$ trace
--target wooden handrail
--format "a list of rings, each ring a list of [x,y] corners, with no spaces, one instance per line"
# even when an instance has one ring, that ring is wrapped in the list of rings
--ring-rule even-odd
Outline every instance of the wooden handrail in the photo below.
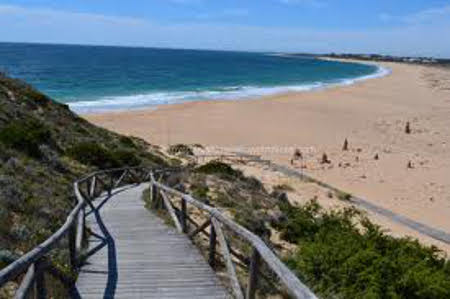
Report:
[[[77,270],[79,263],[78,259],[81,254],[83,237],[85,228],[85,207],[95,208],[91,202],[96,192],[96,184],[101,188],[100,192],[111,192],[111,188],[119,187],[122,183],[126,182],[127,175],[132,179],[140,182],[149,181],[152,190],[151,195],[152,199],[156,202],[157,194],[161,195],[161,204],[157,203],[151,206],[158,207],[162,205],[162,201],[169,211],[177,227],[177,231],[186,233],[192,237],[198,232],[203,231],[209,224],[211,228],[210,239],[211,243],[210,262],[213,267],[216,253],[215,248],[218,240],[230,275],[235,295],[239,298],[244,298],[238,282],[232,260],[231,255],[235,255],[235,251],[228,245],[222,228],[226,228],[250,244],[254,250],[251,262],[249,282],[246,292],[247,298],[254,298],[257,281],[258,264],[260,260],[265,262],[282,283],[290,295],[296,298],[317,298],[314,294],[290,271],[259,237],[225,216],[217,209],[201,202],[189,195],[169,187],[156,180],[156,176],[163,177],[164,174],[171,173],[175,169],[151,169],[143,167],[125,167],[94,172],[74,182],[73,186],[77,200],[77,204],[72,210],[64,223],[55,233],[42,243],[0,271],[0,287],[23,273],[27,272],[18,292],[19,297],[25,297],[33,282],[42,286],[46,284],[42,272],[50,267],[41,267],[46,263],[45,259],[47,254],[54,249],[64,236],[69,235],[69,246],[72,270]],[[190,234],[187,228],[186,220],[191,220],[187,214],[186,204],[190,204],[207,213],[208,220],[197,227],[194,234]],[[181,198],[182,202],[181,210],[176,208],[170,200],[169,194]],[[111,180],[111,184],[107,186],[98,176],[107,175]],[[79,188],[85,183],[86,190]],[[45,286],[43,291],[45,295]]]
[[[234,295],[236,299],[244,299],[244,296],[238,280],[235,268],[232,262],[232,257],[226,240],[220,224],[216,219],[217,218],[212,218],[211,220],[217,235],[220,246],[222,253],[223,258],[224,256],[227,271],[229,275],[229,277]]]
[[[305,285],[297,277],[272,251],[260,238],[240,225],[225,216],[217,209],[201,202],[190,196],[156,181],[152,174],[151,185],[153,189],[157,188],[180,198],[190,204],[207,213],[210,218],[212,223],[217,222],[231,230],[234,234],[247,241],[257,252],[257,260],[262,259],[276,275],[283,284],[290,295],[296,298],[317,298],[313,292]],[[251,280],[251,284],[254,286],[257,280],[254,276]],[[247,294],[254,295],[254,290],[247,290]],[[212,228],[212,231],[216,236],[217,232]],[[257,269],[257,265],[253,265],[252,268]]]
[[[101,181],[97,176],[107,174],[111,179],[115,173],[121,174],[114,187],[118,187],[122,183],[127,172],[131,170],[140,171],[145,174],[145,178],[149,180],[148,175],[152,169],[144,167],[126,167],[120,168],[96,171],[75,181],[73,185],[75,195],[77,199],[77,205],[71,210],[64,223],[56,232],[43,242],[1,270],[0,271],[0,288],[9,281],[13,280],[20,275],[26,272],[26,274],[16,293],[16,297],[21,298],[25,298],[33,283],[40,284],[45,284],[42,271],[49,267],[42,267],[45,261],[45,256],[53,249],[57,246],[63,237],[69,236],[69,243],[70,262],[72,270],[76,271],[79,263],[78,258],[82,249],[82,245],[85,226],[85,209],[88,204],[91,208],[94,208],[90,200],[95,197],[96,183]],[[143,181],[143,179],[138,178],[139,174],[135,172],[132,179]],[[99,184],[105,192],[110,186],[103,184]],[[86,191],[82,192],[80,188],[80,184],[86,184]],[[163,170],[152,170],[156,173],[160,173]],[[45,289],[41,291],[45,294]]]
[[[0,271],[0,287],[20,274],[26,271],[29,266],[37,261],[41,258],[57,245],[58,242],[65,236],[76,219],[79,212],[83,206],[83,202],[79,202],[69,215],[66,220],[63,226],[49,238],[39,245]]]

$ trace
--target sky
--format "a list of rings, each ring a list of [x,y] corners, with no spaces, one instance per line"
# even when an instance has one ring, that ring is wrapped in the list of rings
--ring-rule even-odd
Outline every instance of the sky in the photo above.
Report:
[[[325,53],[372,53],[450,58],[450,1],[426,0],[125,0],[0,0],[0,41],[107,45],[226,50]]]

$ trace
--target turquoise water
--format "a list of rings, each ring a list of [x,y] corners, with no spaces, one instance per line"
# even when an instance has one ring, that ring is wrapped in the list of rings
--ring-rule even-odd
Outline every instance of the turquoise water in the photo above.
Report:
[[[315,58],[263,53],[230,52],[117,47],[48,45],[0,43],[0,69],[11,76],[23,79],[58,101],[66,103],[75,111],[85,113],[109,110],[138,108],[197,100],[227,99],[231,100],[250,98],[289,91],[300,91],[324,87],[331,84],[349,84],[359,79],[380,75],[380,70],[376,66],[350,63],[343,63],[319,60]]]

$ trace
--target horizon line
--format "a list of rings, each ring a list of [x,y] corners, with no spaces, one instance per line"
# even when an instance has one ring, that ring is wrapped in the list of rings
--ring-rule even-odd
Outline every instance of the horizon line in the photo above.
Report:
[[[422,56],[396,55],[381,53],[342,52],[337,52],[319,53],[299,51],[272,51],[244,50],[222,49],[198,48],[169,47],[148,46],[140,45],[100,44],[96,44],[66,43],[40,42],[15,41],[0,41],[0,44],[14,44],[37,45],[62,46],[98,47],[124,48],[137,49],[150,49],[165,50],[198,51],[224,52],[245,53],[289,54],[299,54],[315,56],[326,56],[334,54],[339,55],[378,55],[395,57],[399,58],[403,57],[412,58],[431,58],[439,60],[450,60],[450,57]]]

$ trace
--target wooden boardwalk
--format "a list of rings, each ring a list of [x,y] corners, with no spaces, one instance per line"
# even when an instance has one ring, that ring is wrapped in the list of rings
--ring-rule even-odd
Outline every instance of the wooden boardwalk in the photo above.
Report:
[[[74,292],[75,296],[81,298],[229,298],[228,293],[218,280],[215,274],[198,250],[185,235],[180,234],[146,209],[141,198],[144,189],[149,184],[142,184],[136,187],[126,187],[114,190],[111,199],[100,198],[93,203],[98,207],[96,212],[87,213],[86,221],[94,233],[89,238],[89,247],[90,255],[85,264],[81,269]]]

